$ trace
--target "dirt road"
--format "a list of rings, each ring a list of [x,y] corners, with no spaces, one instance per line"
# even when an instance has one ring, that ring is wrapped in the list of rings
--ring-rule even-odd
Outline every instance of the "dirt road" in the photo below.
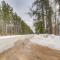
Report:
[[[34,44],[32,44],[28,41],[23,42],[19,41],[17,42],[16,42],[14,47],[0,54],[0,60],[60,60],[60,51],[54,50],[47,47],[42,46]]]

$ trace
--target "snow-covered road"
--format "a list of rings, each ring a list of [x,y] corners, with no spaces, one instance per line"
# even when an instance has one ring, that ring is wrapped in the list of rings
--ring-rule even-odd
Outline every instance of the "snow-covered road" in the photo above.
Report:
[[[33,35],[14,35],[10,36],[0,36],[0,53],[3,52],[8,49],[14,46],[15,42],[17,42],[19,40],[23,40],[29,38],[33,37],[31,36]]]
[[[40,45],[47,46],[50,48],[51,48],[55,49],[60,50],[60,36],[51,35],[45,34],[40,34],[38,35],[34,34],[31,34],[27,35],[19,35],[5,36],[0,36],[0,53],[14,46],[15,42],[19,40],[30,40],[31,43]]]

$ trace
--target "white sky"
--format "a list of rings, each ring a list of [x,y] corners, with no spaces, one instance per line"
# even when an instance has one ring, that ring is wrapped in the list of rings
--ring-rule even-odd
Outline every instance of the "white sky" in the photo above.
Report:
[[[26,14],[29,12],[29,7],[30,9],[34,0],[5,0],[12,8],[13,6],[14,11],[26,22],[33,30],[33,19],[28,16],[30,15]],[[0,0],[1,1],[3,0]]]

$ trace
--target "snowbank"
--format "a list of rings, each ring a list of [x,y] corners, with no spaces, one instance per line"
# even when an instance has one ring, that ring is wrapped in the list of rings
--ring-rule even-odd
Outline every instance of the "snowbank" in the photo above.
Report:
[[[22,40],[29,39],[33,36],[31,35],[13,35],[11,36],[0,36],[0,53],[14,46],[15,42],[19,41],[17,40]]]
[[[47,47],[51,48],[55,49],[60,50],[60,36],[52,35],[48,34],[50,35],[46,34],[42,34],[38,35],[33,35],[35,36],[31,39],[30,40],[31,42],[37,44],[45,46],[49,46]]]

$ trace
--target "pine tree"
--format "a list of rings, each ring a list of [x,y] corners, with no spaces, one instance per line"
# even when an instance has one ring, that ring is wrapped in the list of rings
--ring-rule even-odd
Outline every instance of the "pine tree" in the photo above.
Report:
[[[2,11],[1,9],[2,15],[2,19],[4,23],[3,22],[3,27],[2,32],[6,34],[25,34],[32,33],[32,31],[28,25],[23,21],[22,20],[20,16],[18,16],[16,12],[14,14],[13,9],[8,3],[7,3],[4,1],[2,1],[1,5],[2,3]],[[3,30],[4,30],[4,31],[3,32]]]
[[[52,33],[52,28],[51,30],[52,26],[52,18],[51,20],[52,14],[52,9],[50,5],[49,4],[49,0],[35,0],[33,4],[32,8],[31,12],[32,10],[32,15],[35,16],[34,20],[35,20],[34,24],[36,33],[45,33],[45,21],[48,23],[49,27],[49,32],[47,31],[49,33]],[[41,30],[40,31],[40,29],[41,29]]]

